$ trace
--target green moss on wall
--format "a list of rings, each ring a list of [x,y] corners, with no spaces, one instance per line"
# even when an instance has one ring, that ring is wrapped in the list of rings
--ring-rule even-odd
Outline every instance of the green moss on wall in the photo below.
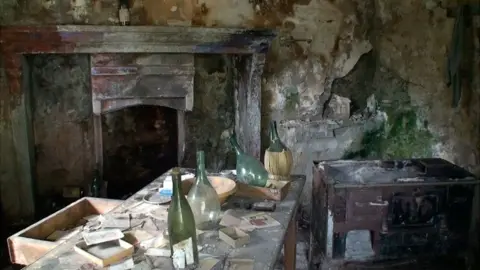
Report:
[[[366,132],[362,140],[362,150],[354,152],[347,152],[344,157],[345,159],[364,158],[393,159],[419,157],[432,157],[432,146],[434,143],[434,138],[428,130],[425,124],[420,122],[414,109],[410,108],[399,111],[387,113],[389,119],[376,129]]]

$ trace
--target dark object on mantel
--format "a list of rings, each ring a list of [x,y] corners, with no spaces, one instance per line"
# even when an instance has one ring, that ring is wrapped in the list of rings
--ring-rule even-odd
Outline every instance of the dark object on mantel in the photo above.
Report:
[[[410,260],[423,256],[447,255],[451,257],[462,257],[467,250],[469,240],[473,236],[472,219],[477,219],[476,211],[473,207],[473,199],[475,188],[480,182],[475,176],[462,168],[442,159],[436,158],[383,161],[379,160],[361,161],[346,160],[315,162],[313,169],[313,178],[311,224],[311,247],[310,254],[311,264],[332,262],[349,263],[360,263],[391,260]],[[367,233],[363,238],[358,235]]]

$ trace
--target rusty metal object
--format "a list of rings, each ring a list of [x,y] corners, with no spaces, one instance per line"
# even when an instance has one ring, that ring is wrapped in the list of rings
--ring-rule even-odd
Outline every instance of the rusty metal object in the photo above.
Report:
[[[322,263],[358,261],[371,261],[414,258],[418,255],[460,254],[468,245],[468,240],[472,235],[471,221],[479,217],[470,217],[473,207],[473,197],[475,188],[480,182],[470,173],[461,168],[442,159],[413,159],[394,161],[358,161],[346,160],[323,162],[317,162],[313,168],[312,210],[311,215],[311,233],[312,239],[310,255],[311,263],[314,264],[316,255]],[[358,240],[346,239],[351,231],[362,231],[369,232],[369,249],[354,257],[346,257],[347,249],[353,250]],[[406,179],[416,179],[416,181],[402,181]]]

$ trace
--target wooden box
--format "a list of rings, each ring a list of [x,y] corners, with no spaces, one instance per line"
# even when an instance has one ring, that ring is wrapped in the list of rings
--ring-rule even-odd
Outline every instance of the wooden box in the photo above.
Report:
[[[284,199],[289,192],[290,188],[291,181],[279,181],[278,188],[269,188],[253,186],[242,183],[237,181],[237,188],[236,195],[238,196],[245,197],[262,199],[280,201]]]
[[[134,248],[131,244],[122,240],[114,240],[116,241],[111,241],[89,246],[83,241],[77,243],[74,247],[75,251],[89,260],[102,267],[105,267],[119,262],[133,254]]]
[[[250,237],[248,234],[241,230],[237,228],[233,227],[227,227],[219,230],[219,238],[234,248],[236,248],[241,247],[245,245],[250,241]]]
[[[7,241],[10,259],[13,264],[29,265],[63,242],[59,241],[54,242],[46,240],[49,235],[56,231],[75,226],[84,217],[97,214],[104,214],[109,212],[121,204],[123,200],[116,200],[84,197],[62,209],[43,219],[9,237]]]

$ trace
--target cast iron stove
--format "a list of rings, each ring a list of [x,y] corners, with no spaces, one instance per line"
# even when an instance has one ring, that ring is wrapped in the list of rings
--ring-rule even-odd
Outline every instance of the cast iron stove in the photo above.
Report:
[[[480,182],[472,174],[462,168],[442,159],[435,158],[389,161],[358,161],[348,160],[315,162],[313,170],[311,245],[310,257],[313,262],[315,256],[319,257],[323,263],[335,261],[382,261],[433,255],[462,255],[466,250],[471,235],[472,213],[472,204],[476,185]]]

